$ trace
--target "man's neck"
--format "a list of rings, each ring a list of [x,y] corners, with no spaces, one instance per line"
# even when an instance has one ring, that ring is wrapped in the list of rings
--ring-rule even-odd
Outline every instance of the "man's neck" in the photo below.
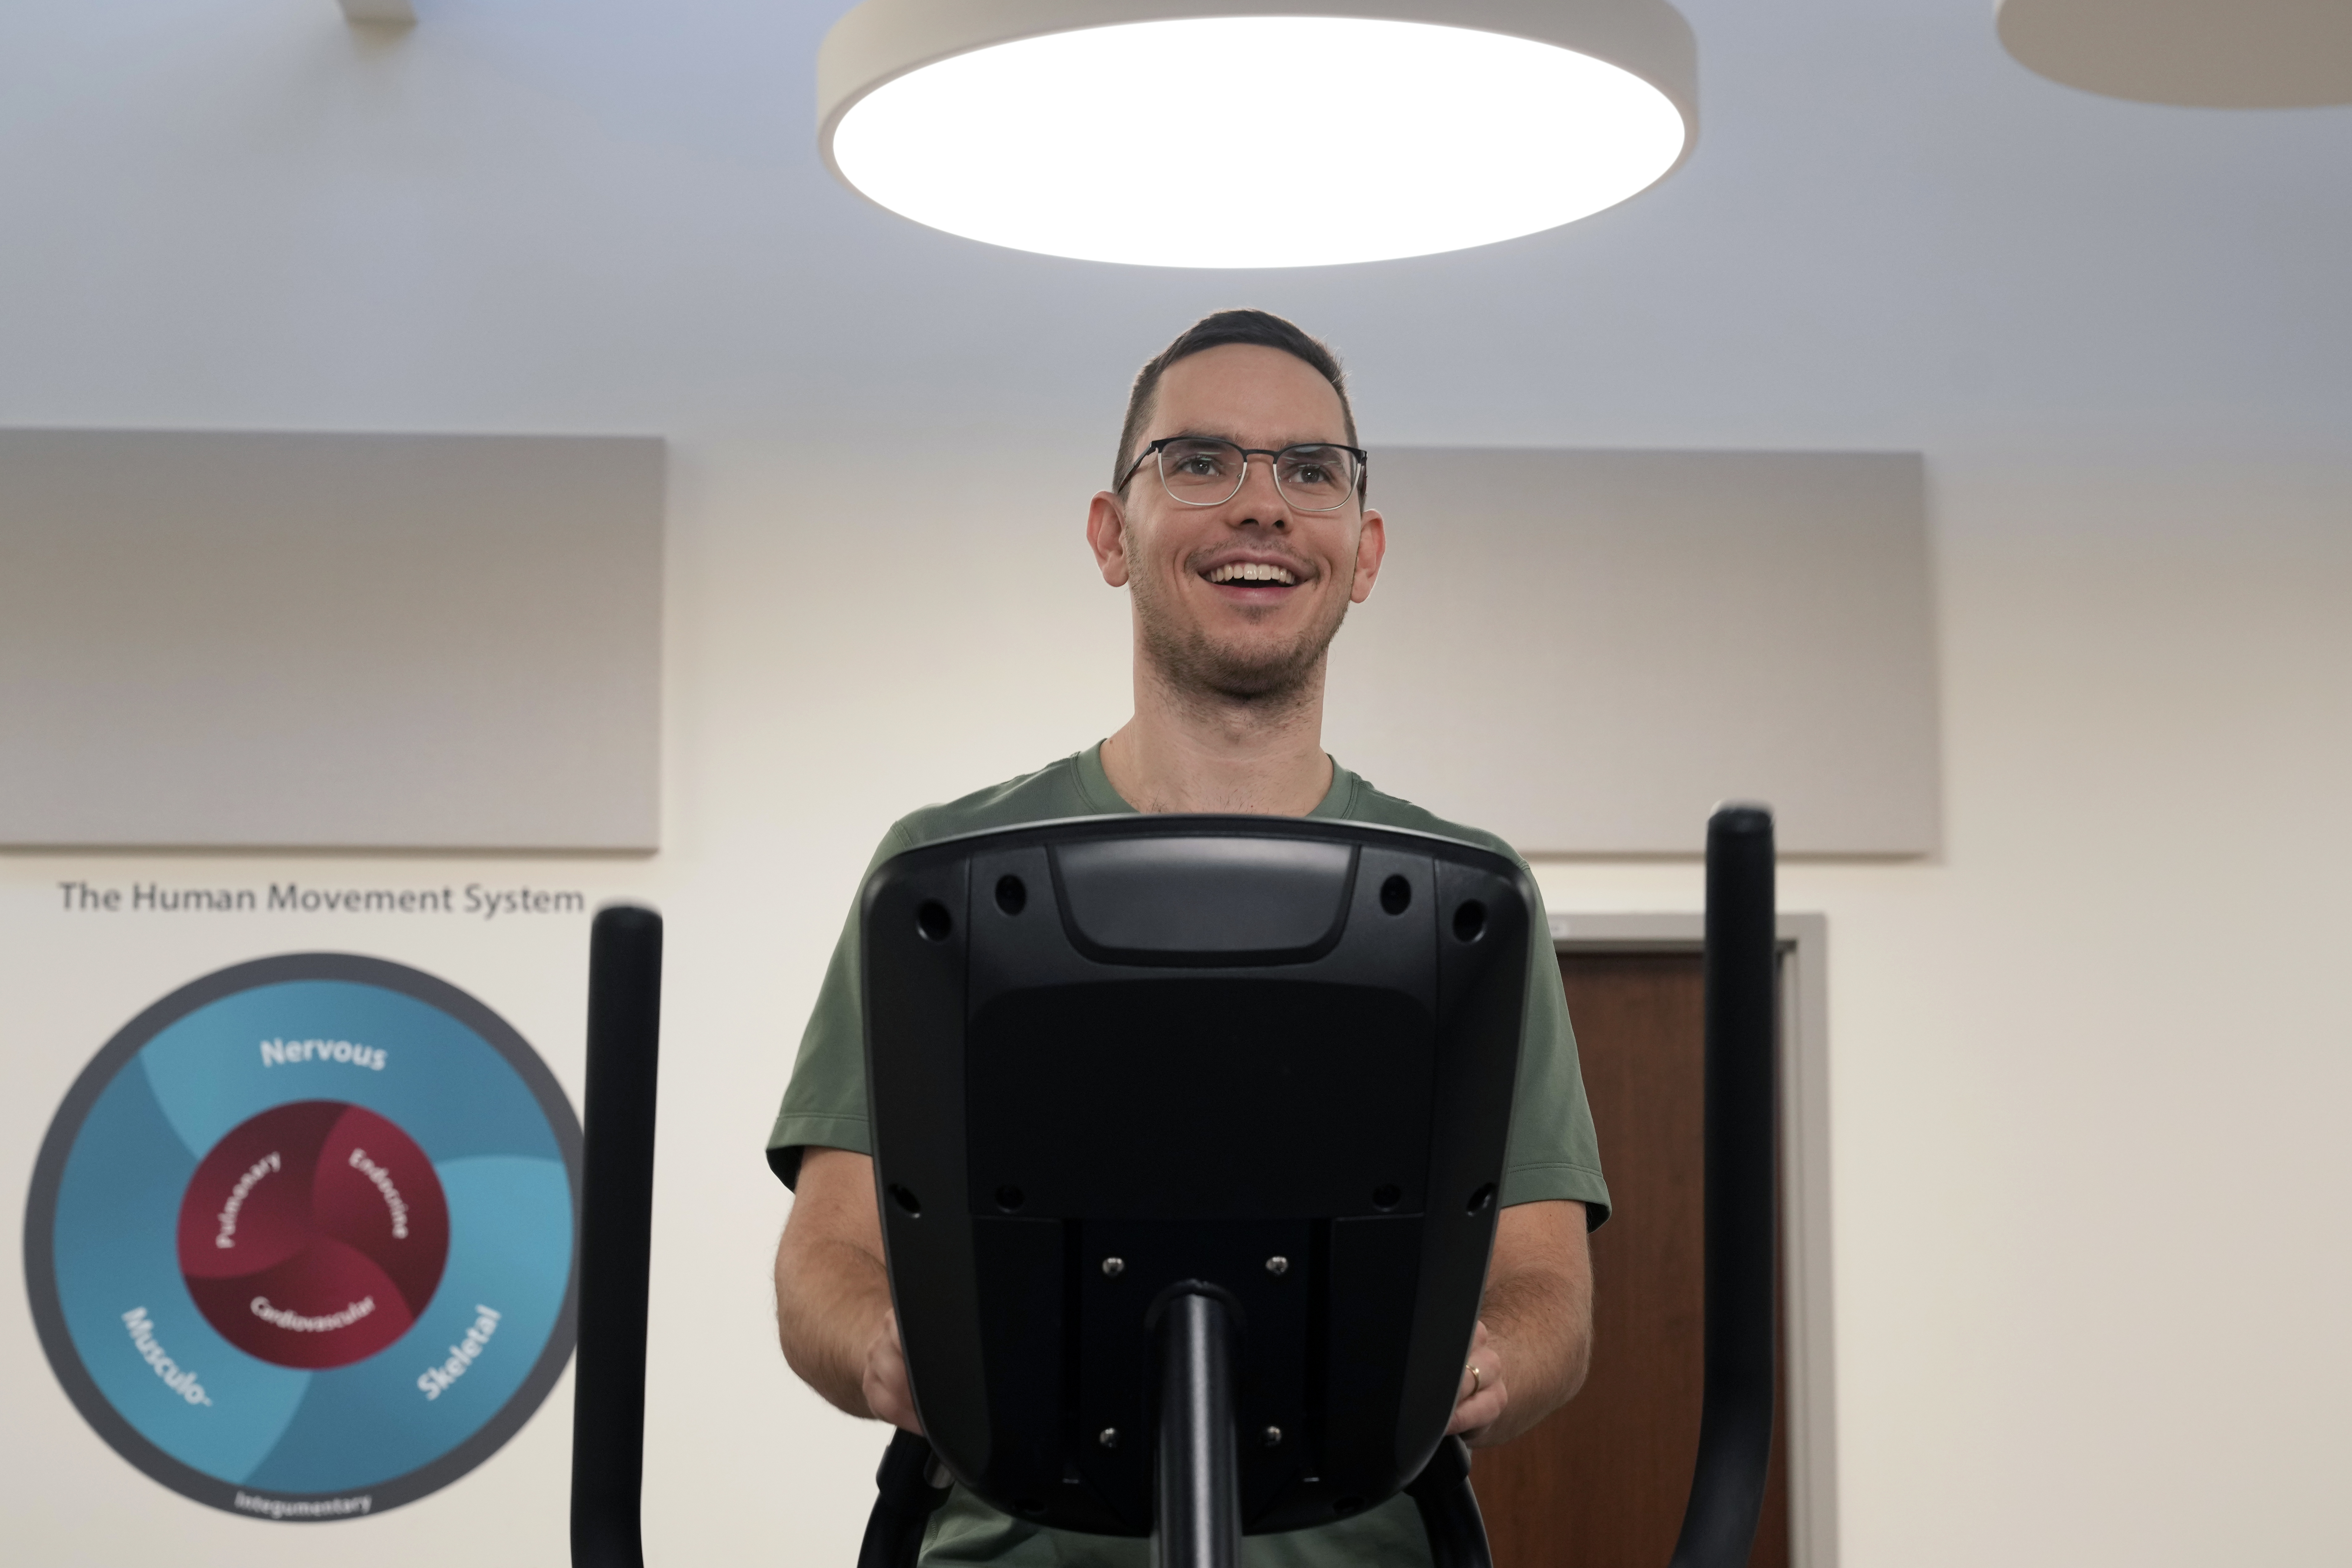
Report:
[[[1101,761],[1112,787],[1139,811],[1238,813],[1299,816],[1310,813],[1327,795],[1335,770],[1320,742],[1324,669],[1319,662],[1305,688],[1276,697],[1237,699],[1172,689],[1138,660],[1135,715],[1102,744]]]

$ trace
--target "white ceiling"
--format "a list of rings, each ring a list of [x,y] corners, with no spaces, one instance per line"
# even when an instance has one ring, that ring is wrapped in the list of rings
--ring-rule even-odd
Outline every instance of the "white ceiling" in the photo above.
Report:
[[[2335,447],[2352,443],[2352,109],[2214,112],[2086,97],[2033,76],[2000,52],[1988,0],[1685,0],[1701,45],[1702,132],[1693,162],[1654,193],[1570,228],[1454,257],[1299,272],[1189,273],[1102,267],[996,250],[914,227],[837,187],[814,153],[812,56],[840,0],[418,0],[422,25],[402,36],[351,30],[329,0],[115,0],[0,6],[0,424],[782,433],[860,441],[896,431],[1031,437],[1108,426],[1132,366],[1200,310],[1245,301],[1292,313],[1349,356],[1373,441],[1687,446]],[[1137,94],[1137,115],[1183,115],[1181,83]],[[1320,86],[1336,115],[1381,112],[1337,81]]]

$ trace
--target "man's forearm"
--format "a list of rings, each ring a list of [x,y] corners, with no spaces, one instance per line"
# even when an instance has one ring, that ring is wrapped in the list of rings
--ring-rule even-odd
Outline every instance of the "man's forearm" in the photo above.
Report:
[[[1572,1397],[1582,1385],[1590,1362],[1591,1332],[1589,1312],[1581,1321],[1562,1320],[1550,1292],[1522,1279],[1502,1292],[1490,1291],[1484,1314],[1491,1337],[1499,1343],[1503,1363],[1510,1369],[1510,1400],[1504,1415],[1475,1438],[1478,1447],[1494,1446],[1522,1434]]]
[[[872,1415],[861,1384],[868,1347],[890,1306],[886,1277],[869,1256],[848,1244],[827,1240],[795,1247],[789,1229],[776,1264],[779,1340],[789,1366],[829,1402],[855,1416]]]
[[[1507,1209],[1502,1216],[1481,1315],[1508,1383],[1508,1402],[1500,1416],[1470,1436],[1475,1447],[1494,1446],[1525,1432],[1566,1402],[1580,1388],[1589,1368],[1592,1337],[1591,1279],[1581,1203],[1544,1203]]]
[[[870,1348],[882,1330],[891,1303],[871,1190],[871,1165],[865,1156],[837,1150],[810,1149],[804,1153],[795,1203],[778,1248],[775,1268],[778,1333],[789,1366],[831,1403],[856,1416],[874,1415],[863,1383]]]

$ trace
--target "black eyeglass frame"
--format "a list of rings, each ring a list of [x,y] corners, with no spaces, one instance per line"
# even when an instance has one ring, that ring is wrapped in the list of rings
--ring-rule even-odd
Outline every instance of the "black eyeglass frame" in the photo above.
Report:
[[[1114,492],[1121,492],[1146,462],[1160,458],[1164,448],[1179,442],[1193,441],[1223,445],[1241,453],[1244,462],[1233,491],[1213,501],[1192,501],[1177,495],[1168,484],[1163,466],[1160,469],[1163,491],[1179,504],[1195,507],[1223,505],[1246,484],[1248,459],[1260,455],[1269,458],[1273,483],[1286,503],[1304,511],[1320,515],[1342,510],[1350,499],[1359,496],[1370,466],[1368,450],[1341,443],[1323,441],[1297,443],[1280,449],[1249,448],[1222,437],[1181,434],[1151,440],[1114,486]],[[1356,468],[1347,493],[1330,507],[1300,507],[1282,489],[1277,459],[1286,452],[1305,449],[1329,449],[1348,452],[1355,458]]]

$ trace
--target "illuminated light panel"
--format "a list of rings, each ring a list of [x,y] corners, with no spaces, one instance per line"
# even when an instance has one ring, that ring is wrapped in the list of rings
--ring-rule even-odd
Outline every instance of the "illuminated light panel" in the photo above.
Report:
[[[1398,258],[1485,245],[1565,225],[1618,204],[1656,182],[1680,161],[1690,130],[1667,95],[1631,71],[1564,47],[1500,34],[1417,23],[1332,17],[1241,16],[1140,22],[1029,37],[957,55],[891,79],[856,101],[835,126],[829,152],[842,176],[876,203],[933,228],[1012,248],[1097,261],[1189,268],[1287,268]]]

